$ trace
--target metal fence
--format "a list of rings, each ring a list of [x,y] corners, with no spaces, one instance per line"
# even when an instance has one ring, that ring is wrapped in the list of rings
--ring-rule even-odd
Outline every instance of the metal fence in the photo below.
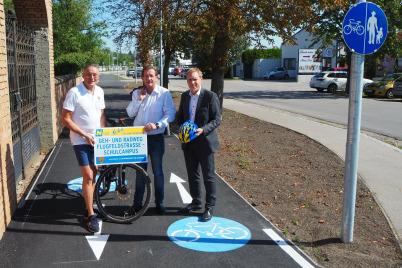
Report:
[[[24,25],[17,23],[15,16],[12,14],[6,17],[6,35],[7,53],[8,75],[11,117],[12,139],[14,144],[17,141],[34,126],[38,123],[37,115],[37,99],[36,90],[35,67],[34,42],[34,30]]]

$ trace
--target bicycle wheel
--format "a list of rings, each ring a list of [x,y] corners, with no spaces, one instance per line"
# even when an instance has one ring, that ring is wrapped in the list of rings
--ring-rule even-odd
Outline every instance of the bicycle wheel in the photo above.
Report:
[[[94,193],[99,212],[110,221],[118,223],[129,223],[137,219],[143,215],[149,206],[152,193],[150,178],[146,172],[139,166],[135,164],[125,164],[123,165],[113,165],[107,168],[99,177],[95,185],[95,191]],[[143,180],[145,187],[145,191],[143,197],[141,209],[136,209],[133,207],[134,203],[134,197],[136,186],[139,180]]]
[[[359,25],[356,30],[356,32],[358,35],[362,35],[364,32],[364,27],[360,25]]]
[[[219,234],[223,237],[229,239],[242,239],[248,236],[248,232],[247,231],[240,228],[234,227],[230,227],[220,230]]]
[[[200,234],[195,231],[191,230],[176,230],[169,236],[174,240],[180,242],[193,242],[199,239],[200,238]]]
[[[346,25],[343,30],[345,31],[343,32],[347,35],[349,35],[352,31],[352,27],[350,25]]]

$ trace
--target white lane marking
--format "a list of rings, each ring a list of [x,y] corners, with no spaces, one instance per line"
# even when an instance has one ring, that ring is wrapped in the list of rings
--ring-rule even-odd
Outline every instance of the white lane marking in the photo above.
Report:
[[[93,234],[95,235],[91,236],[86,236],[86,238],[89,244],[97,259],[98,260],[99,260],[101,256],[107,241],[109,237],[109,235],[101,235],[102,225],[103,224],[102,220],[99,220],[99,231]]]
[[[41,188],[43,185],[43,183],[46,179],[49,173],[51,168],[53,165],[59,151],[61,147],[62,143],[62,141],[52,162],[49,167],[47,172],[42,181],[42,185]],[[34,205],[38,195],[36,195],[29,209],[27,210],[28,212],[22,224],[22,227],[24,227],[24,225],[27,220]],[[31,188],[26,197],[25,200],[29,199],[30,193],[31,195],[32,190],[36,184],[44,168],[40,170],[40,172],[36,178],[34,183],[33,183]],[[47,163],[54,151],[54,147],[43,166],[44,167],[46,167]],[[39,191],[39,193],[41,189],[40,187]]]
[[[263,229],[263,230],[274,242],[280,246],[282,250],[283,250],[291,257],[301,266],[304,268],[307,268],[314,267],[296,251],[288,244],[277,234],[271,229]]]
[[[183,183],[187,182],[185,181],[173,173],[171,173],[170,182],[171,183],[176,183],[177,186],[181,197],[184,204],[189,204],[192,202],[192,198],[185,188],[182,184]]]

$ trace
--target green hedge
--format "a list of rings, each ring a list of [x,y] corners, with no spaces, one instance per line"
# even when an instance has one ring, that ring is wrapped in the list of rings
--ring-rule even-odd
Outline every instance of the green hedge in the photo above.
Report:
[[[54,69],[55,67],[55,75],[58,76],[68,74],[78,74],[85,65],[89,63],[93,62],[92,58],[90,54],[75,52],[77,53],[69,53],[61,56],[56,59]]]
[[[255,59],[274,59],[281,58],[281,49],[279,48],[265,49],[261,49],[253,48],[255,49],[251,49],[245,50],[242,54],[242,62],[245,64],[252,64]]]

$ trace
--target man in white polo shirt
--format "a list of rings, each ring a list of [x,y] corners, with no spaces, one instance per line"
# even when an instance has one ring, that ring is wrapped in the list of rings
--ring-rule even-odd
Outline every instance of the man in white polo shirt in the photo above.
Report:
[[[71,88],[67,94],[63,107],[61,123],[70,129],[70,138],[83,176],[82,193],[85,201],[86,209],[86,221],[87,227],[90,232],[99,232],[99,224],[93,209],[93,197],[97,168],[94,164],[94,138],[96,129],[102,127],[106,127],[106,119],[104,115],[104,110],[105,106],[103,89],[97,86],[99,79],[99,66],[96,64],[89,64],[84,67],[83,78],[84,82],[75,87]]]

